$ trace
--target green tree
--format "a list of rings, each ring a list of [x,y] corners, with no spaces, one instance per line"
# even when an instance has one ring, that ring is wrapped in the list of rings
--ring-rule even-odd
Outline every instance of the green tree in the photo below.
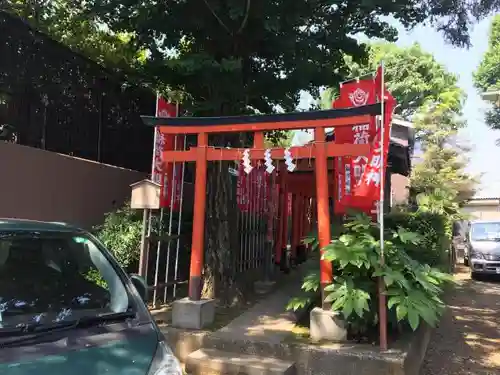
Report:
[[[460,219],[460,207],[466,200],[471,198],[475,191],[476,179],[465,171],[468,162],[467,153],[468,149],[457,141],[457,133],[464,125],[454,110],[442,104],[435,106],[425,105],[415,118],[414,123],[420,141],[422,152],[421,159],[413,168],[410,180],[410,186],[412,194],[417,199],[420,209],[447,215],[449,222]]]
[[[496,15],[493,19],[490,30],[488,48],[477,70],[474,74],[474,83],[480,92],[489,91],[495,91],[500,90],[500,15]],[[495,106],[486,113],[486,122],[492,129],[500,129],[500,107]]]
[[[0,9],[20,17],[27,21],[31,26],[67,46],[73,50],[110,69],[130,70],[145,61],[146,55],[144,50],[137,49],[133,43],[133,32],[112,32],[96,19],[92,14],[88,12],[84,2],[63,0],[5,0],[0,3]]]
[[[368,60],[361,64],[354,62],[350,56],[346,56],[345,59],[349,67],[348,77],[360,77],[374,73],[383,59],[385,70],[385,78],[388,89],[396,99],[398,103],[397,113],[409,120],[426,102],[444,103],[457,113],[461,111],[464,93],[457,85],[457,77],[446,70],[444,66],[437,62],[432,55],[425,51],[417,44],[404,48],[399,47],[392,43],[380,42],[371,44],[367,48]],[[331,108],[331,102],[338,94],[338,85],[325,90],[322,95],[321,104],[322,108]]]

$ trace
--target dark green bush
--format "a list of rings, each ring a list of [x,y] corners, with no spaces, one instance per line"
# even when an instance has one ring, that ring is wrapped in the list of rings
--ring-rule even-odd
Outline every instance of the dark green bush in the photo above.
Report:
[[[414,259],[423,264],[427,264],[434,267],[444,265],[447,261],[449,243],[446,218],[442,215],[433,213],[423,212],[399,212],[387,215],[385,219],[385,227],[389,230],[395,230],[402,228],[410,232],[418,233],[421,237],[421,241],[417,244],[408,244],[405,251]]]
[[[136,271],[138,266],[142,228],[142,210],[132,210],[129,204],[127,204],[113,212],[107,213],[103,224],[94,228],[95,235],[103,242],[107,249],[111,251],[119,263],[123,267],[128,271]]]

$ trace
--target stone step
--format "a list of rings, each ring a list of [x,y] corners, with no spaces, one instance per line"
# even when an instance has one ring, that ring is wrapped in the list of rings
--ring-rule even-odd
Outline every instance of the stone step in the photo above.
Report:
[[[288,362],[273,358],[231,353],[214,349],[201,349],[192,353],[187,357],[186,364],[186,373],[190,375],[286,375],[296,375],[296,370],[294,362]]]

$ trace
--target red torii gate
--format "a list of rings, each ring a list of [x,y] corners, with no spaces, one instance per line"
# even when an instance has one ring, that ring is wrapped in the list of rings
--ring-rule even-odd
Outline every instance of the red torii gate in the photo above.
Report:
[[[368,156],[370,145],[340,144],[326,141],[325,128],[360,125],[369,123],[370,118],[380,114],[382,106],[375,104],[355,108],[263,115],[216,117],[178,117],[166,118],[143,116],[143,120],[147,125],[158,126],[162,134],[177,135],[197,134],[197,146],[184,151],[164,151],[163,156],[164,163],[181,162],[196,162],[192,246],[189,282],[189,299],[196,301],[201,300],[206,202],[207,161],[229,161],[240,160],[245,148],[216,148],[208,146],[208,135],[217,133],[254,132],[254,147],[250,149],[251,160],[264,159],[264,131],[314,129],[314,143],[301,147],[289,148],[294,159],[314,159],[315,183],[315,198],[317,209],[318,234],[320,248],[327,246],[331,240],[329,202],[328,157],[355,156]],[[329,304],[324,302],[324,287],[332,282],[332,267],[330,262],[324,260],[320,261],[320,277],[323,308],[328,308]],[[271,152],[272,160],[284,159],[284,148],[272,148]]]

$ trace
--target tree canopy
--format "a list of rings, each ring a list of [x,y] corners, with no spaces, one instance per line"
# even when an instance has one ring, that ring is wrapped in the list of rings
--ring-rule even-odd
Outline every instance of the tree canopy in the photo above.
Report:
[[[191,97],[190,108],[195,114],[216,113],[241,113],[247,111],[272,112],[278,105],[285,110],[293,109],[297,103],[300,90],[309,90],[314,95],[321,84],[332,84],[344,75],[345,66],[341,58],[343,52],[353,56],[356,61],[365,57],[362,49],[351,35],[362,33],[367,36],[395,40],[396,30],[380,16],[392,16],[408,27],[427,21],[433,23],[452,42],[458,45],[468,45],[468,26],[474,17],[481,17],[499,5],[494,1],[476,0],[471,7],[458,0],[438,1],[357,2],[299,1],[225,0],[150,2],[107,0],[80,1],[54,0],[6,0],[6,7],[29,20],[32,24],[73,48],[106,65],[133,65],[148,58],[143,72],[159,85],[183,90]]]
[[[433,55],[423,50],[418,43],[406,48],[401,48],[392,43],[380,42],[371,44],[367,48],[368,60],[361,63],[355,63],[350,55],[345,57],[349,70],[348,77],[361,77],[375,72],[382,60],[384,61],[386,82],[388,88],[396,99],[399,105],[395,112],[409,120],[426,102],[441,103],[457,113],[460,114],[465,96],[463,91],[457,85],[458,77],[447,71],[443,65],[436,61]],[[330,109],[332,100],[337,94],[338,86],[328,88],[322,93],[321,107]]]
[[[394,41],[398,32],[386,17],[391,17],[409,28],[426,21],[442,32],[448,41],[459,46],[469,46],[469,28],[471,23],[500,8],[500,0],[476,0],[469,2],[458,0],[348,1],[316,0],[312,1],[216,0],[149,2],[133,0],[3,0],[1,7],[24,18],[33,26],[107,67],[125,69],[132,68],[161,90],[183,92],[185,107],[194,115],[264,112],[295,109],[301,89],[317,96],[320,85],[333,86],[349,72],[342,55],[347,54],[356,62],[367,61],[366,49],[352,36],[363,34],[367,37]]]
[[[73,50],[109,69],[129,70],[146,59],[145,51],[137,49],[131,42],[133,33],[127,32],[111,32],[93,16],[88,11],[84,2],[63,0],[5,0],[0,3],[0,9],[23,18],[30,26],[48,35],[55,40],[62,43]]]
[[[496,15],[493,19],[490,30],[488,48],[477,70],[474,75],[474,83],[480,92],[489,91],[500,91],[500,15]],[[486,113],[486,122],[491,128],[500,129],[500,107],[495,106]]]

